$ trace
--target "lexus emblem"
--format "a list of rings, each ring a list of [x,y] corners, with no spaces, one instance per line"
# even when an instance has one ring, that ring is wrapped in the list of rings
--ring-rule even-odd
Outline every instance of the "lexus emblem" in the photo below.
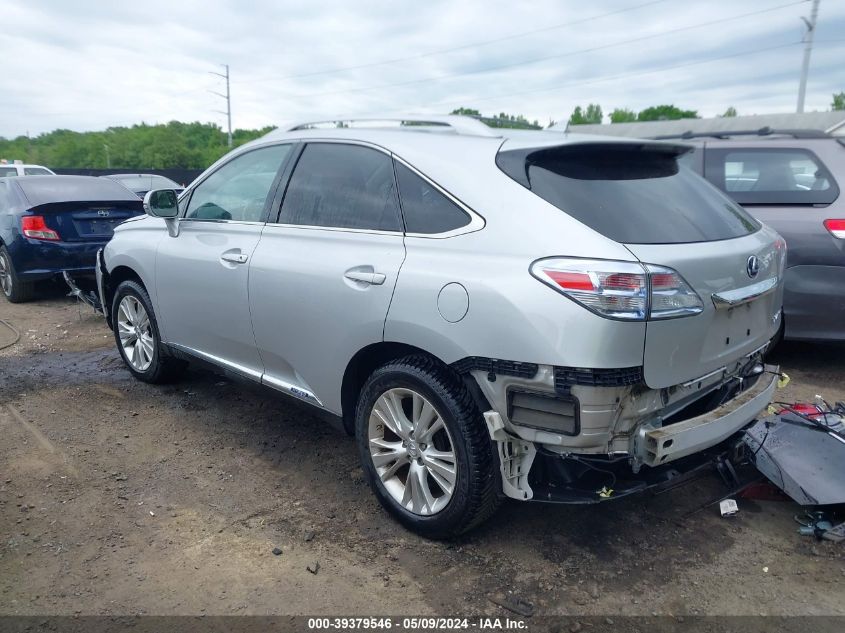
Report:
[[[748,258],[746,266],[746,271],[749,277],[753,279],[758,275],[759,271],[759,259],[753,255]]]
[[[110,211],[107,209],[99,209],[98,211],[98,215],[102,217],[107,217],[110,215]]]

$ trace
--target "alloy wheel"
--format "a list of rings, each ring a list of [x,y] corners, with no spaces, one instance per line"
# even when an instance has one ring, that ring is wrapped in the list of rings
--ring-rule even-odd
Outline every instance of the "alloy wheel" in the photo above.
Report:
[[[443,418],[429,401],[417,392],[406,388],[393,388],[382,394],[376,401],[370,413],[368,439],[370,455],[377,474],[390,496],[401,506],[412,513],[425,516],[435,514],[443,510],[452,498],[457,478],[457,460],[453,442]]]
[[[12,285],[13,283],[11,273],[11,267],[4,254],[0,254],[0,288],[6,296],[10,296],[12,293]]]
[[[125,357],[134,369],[140,372],[146,371],[151,365],[154,354],[154,339],[150,319],[142,303],[135,296],[127,295],[121,301],[118,308],[117,327],[121,346]]]

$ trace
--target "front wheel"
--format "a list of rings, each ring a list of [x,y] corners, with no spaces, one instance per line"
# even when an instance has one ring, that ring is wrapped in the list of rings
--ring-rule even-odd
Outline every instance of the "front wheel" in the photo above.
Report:
[[[134,281],[124,281],[117,287],[112,304],[112,320],[117,347],[126,366],[135,377],[145,382],[154,383],[170,382],[184,366],[183,362],[169,356],[164,351],[149,295],[141,284]]]
[[[381,504],[409,529],[429,538],[451,537],[468,531],[492,515],[498,504],[495,458],[483,418],[463,383],[444,366],[425,356],[412,356],[389,363],[375,371],[364,385],[356,412],[356,438],[366,477]]]

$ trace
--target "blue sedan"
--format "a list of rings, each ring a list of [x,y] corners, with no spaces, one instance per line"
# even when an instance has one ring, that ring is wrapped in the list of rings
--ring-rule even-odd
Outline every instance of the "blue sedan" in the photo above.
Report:
[[[120,184],[108,179],[84,176],[31,176],[0,178],[0,287],[4,296],[14,304],[33,298],[37,282],[53,278],[67,272],[76,277],[93,277],[97,250],[110,240],[115,226],[129,218],[143,213],[142,201]]]

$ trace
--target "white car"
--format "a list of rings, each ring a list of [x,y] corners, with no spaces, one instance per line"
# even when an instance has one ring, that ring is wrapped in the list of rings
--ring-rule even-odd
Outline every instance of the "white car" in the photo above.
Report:
[[[53,171],[46,167],[40,165],[24,164],[17,163],[13,164],[0,164],[0,178],[5,177],[26,176],[56,175]]]

